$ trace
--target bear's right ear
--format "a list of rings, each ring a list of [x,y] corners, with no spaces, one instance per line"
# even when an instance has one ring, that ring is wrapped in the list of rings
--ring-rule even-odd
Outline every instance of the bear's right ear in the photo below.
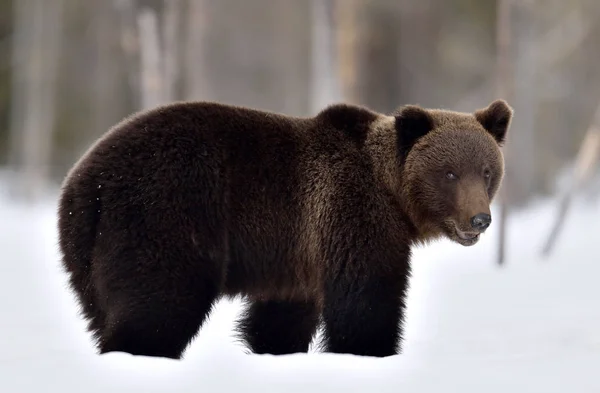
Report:
[[[494,138],[499,145],[503,145],[505,141],[507,132],[509,128],[513,114],[513,109],[503,100],[498,99],[494,101],[486,108],[475,111],[474,115],[477,120]]]
[[[405,157],[418,139],[424,136],[434,128],[434,122],[432,116],[424,109],[415,105],[407,105],[398,109],[395,113],[395,126],[398,137],[397,141],[399,150],[403,157]]]

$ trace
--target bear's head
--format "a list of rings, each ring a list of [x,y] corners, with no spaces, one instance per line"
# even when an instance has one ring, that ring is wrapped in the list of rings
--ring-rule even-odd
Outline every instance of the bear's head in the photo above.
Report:
[[[486,108],[478,110],[471,114],[444,110],[431,110],[412,105],[401,107],[394,113],[397,136],[397,149],[402,161],[401,184],[401,194],[408,213],[419,233],[419,241],[444,236],[464,246],[474,245],[492,222],[490,204],[497,192],[504,174],[504,160],[500,148],[505,140],[513,113],[512,109],[504,100],[496,100]]]

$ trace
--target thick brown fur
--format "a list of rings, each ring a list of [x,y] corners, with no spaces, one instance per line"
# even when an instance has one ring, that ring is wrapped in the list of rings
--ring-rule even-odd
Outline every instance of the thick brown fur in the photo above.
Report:
[[[495,101],[489,107],[470,114],[405,106],[389,116],[362,107],[340,104],[325,109],[315,117],[295,118],[268,112],[214,103],[176,103],[132,116],[118,124],[90,148],[65,178],[59,204],[59,236],[63,263],[100,352],[121,351],[139,355],[179,358],[221,296],[243,295],[250,304],[238,324],[239,333],[253,352],[280,354],[306,351],[320,322],[324,324],[324,351],[386,357],[400,352],[405,299],[410,273],[410,249],[413,244],[444,235],[464,245],[475,244],[483,226],[474,231],[471,224],[478,213],[489,213],[489,205],[500,184],[504,167],[499,146],[504,140],[513,112],[504,101]]]

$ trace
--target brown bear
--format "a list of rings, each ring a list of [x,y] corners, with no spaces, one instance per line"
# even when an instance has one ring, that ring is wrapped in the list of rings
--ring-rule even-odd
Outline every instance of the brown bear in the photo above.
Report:
[[[514,111],[501,99],[471,114],[407,105],[386,116],[361,106],[338,104],[327,107],[316,116],[303,118],[208,102],[178,102],[137,114],[116,125],[89,149],[68,174],[63,184],[58,209],[59,242],[63,264],[100,353],[115,351],[179,359],[220,297],[241,295],[249,303],[236,329],[252,352],[275,354],[306,352],[319,325],[323,323],[323,351],[380,357],[399,354],[412,245],[444,236],[464,246],[474,245],[491,222],[489,206],[503,178],[503,157],[501,150]]]

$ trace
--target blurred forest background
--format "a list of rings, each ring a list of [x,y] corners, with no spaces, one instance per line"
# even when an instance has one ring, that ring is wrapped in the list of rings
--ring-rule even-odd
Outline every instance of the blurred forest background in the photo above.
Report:
[[[600,0],[137,0],[0,0],[0,165],[17,174],[11,182],[13,195],[34,198],[46,183],[57,184],[87,147],[111,126],[133,112],[175,100],[213,100],[303,116],[312,115],[330,102],[348,101],[386,112],[407,103],[472,112],[497,98],[506,98],[516,111],[507,149],[507,175],[502,197],[507,206],[520,208],[535,198],[555,194],[557,175],[577,162],[588,177],[597,173],[598,133],[593,121],[600,118]],[[588,147],[580,152],[584,139]]]

